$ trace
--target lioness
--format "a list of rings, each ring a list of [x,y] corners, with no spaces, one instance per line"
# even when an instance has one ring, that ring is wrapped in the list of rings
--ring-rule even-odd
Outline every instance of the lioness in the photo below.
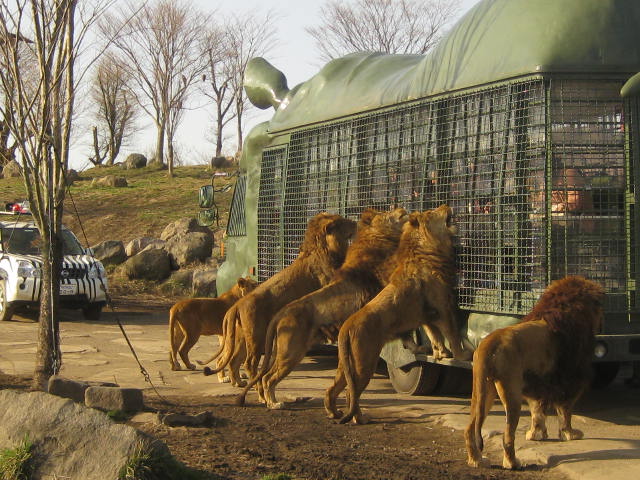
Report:
[[[393,258],[397,248],[402,228],[407,218],[407,213],[402,207],[389,212],[381,212],[371,209],[365,210],[361,215],[356,236],[347,253],[344,264],[337,272],[334,280],[326,286],[291,303],[278,312],[271,322],[267,335],[262,371],[258,377],[252,377],[244,391],[238,396],[238,403],[243,404],[249,388],[261,379],[263,388],[258,387],[259,394],[263,396],[268,408],[280,408],[284,405],[275,401],[275,387],[304,357],[319,333],[319,329],[331,324],[340,324],[349,316],[377,294],[386,283],[395,265]],[[275,336],[277,344],[273,366],[269,366]]]
[[[526,435],[527,440],[543,440],[548,437],[545,421],[546,409],[554,407],[559,418],[559,440],[581,439],[584,433],[571,427],[572,408],[589,383],[595,336],[602,325],[604,292],[599,284],[578,276],[569,276],[551,283],[529,314],[518,324],[496,330],[483,339],[474,353],[473,368],[473,385],[470,422],[464,433],[469,465],[476,467],[489,462],[481,456],[483,445],[481,431],[483,423],[498,394],[507,413],[507,423],[503,439],[503,468],[515,469],[520,465],[515,456],[515,432],[518,424],[523,397],[528,402],[531,413],[531,426]]]
[[[325,393],[325,408],[331,418],[339,418],[340,413],[336,408],[336,398],[347,385],[348,410],[339,423],[345,423],[353,418],[357,424],[366,423],[369,419],[360,412],[359,398],[371,379],[384,344],[408,331],[416,329],[421,324],[427,326],[434,354],[440,357],[447,351],[443,343],[442,334],[446,337],[455,357],[468,359],[472,355],[463,348],[456,320],[454,235],[457,231],[451,222],[452,212],[448,206],[442,205],[436,209],[422,212],[413,212],[404,226],[396,258],[397,265],[388,284],[377,296],[348,318],[340,329],[338,338],[339,362],[334,383]]]
[[[245,368],[252,377],[256,375],[261,355],[263,351],[266,328],[273,315],[286,304],[329,283],[337,270],[343,263],[350,239],[356,231],[356,222],[334,214],[320,213],[309,221],[298,257],[293,263],[261,284],[252,292],[237,302],[227,313],[224,320],[224,346],[218,353],[202,364],[208,363],[222,353],[222,359],[214,370],[209,369],[205,374],[215,373],[228,364],[236,355],[243,355],[242,348],[246,347],[246,355]],[[235,340],[241,334],[244,342]]]
[[[197,367],[189,361],[189,352],[199,339],[200,335],[217,335],[220,343],[222,342],[222,321],[227,310],[239,299],[255,289],[257,282],[249,277],[245,278],[238,278],[237,283],[228,291],[216,298],[196,298],[186,299],[178,302],[171,307],[169,314],[170,360],[172,370],[178,370],[182,369],[176,355],[179,354],[186,367],[192,370]],[[228,382],[237,383],[239,379],[238,372],[239,364],[232,367],[230,377],[226,377],[223,371],[218,372],[218,378],[220,382]]]

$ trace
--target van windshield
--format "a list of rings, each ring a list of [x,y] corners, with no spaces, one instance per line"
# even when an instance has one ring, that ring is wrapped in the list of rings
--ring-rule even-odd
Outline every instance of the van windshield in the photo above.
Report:
[[[0,228],[3,248],[5,252],[24,255],[41,255],[42,239],[37,228]],[[63,255],[80,255],[84,253],[82,248],[75,236],[69,230],[62,230],[63,250]]]

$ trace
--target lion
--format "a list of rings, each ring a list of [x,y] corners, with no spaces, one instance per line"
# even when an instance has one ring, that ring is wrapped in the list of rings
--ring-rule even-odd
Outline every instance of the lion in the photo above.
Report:
[[[401,207],[389,212],[382,212],[368,208],[362,213],[355,238],[347,253],[344,264],[336,273],[335,279],[326,286],[291,303],[278,312],[269,325],[265,346],[265,357],[260,375],[253,377],[238,398],[237,403],[242,405],[250,387],[258,383],[258,394],[269,408],[281,408],[285,405],[275,400],[275,387],[304,357],[319,335],[330,330],[332,324],[340,324],[349,316],[377,294],[387,282],[395,264],[393,257],[396,252],[402,228],[407,218],[407,211]],[[274,353],[274,363],[270,366],[272,349]],[[274,351],[274,340],[277,344]]]
[[[469,465],[476,467],[488,464],[488,460],[482,457],[483,442],[481,432],[483,423],[498,394],[507,414],[507,424],[503,438],[503,468],[516,469],[521,465],[515,456],[514,436],[518,424],[523,397],[528,402],[531,414],[531,426],[525,437],[529,440],[544,440],[548,438],[545,417],[548,409],[554,407],[559,419],[559,440],[581,439],[584,433],[571,427],[572,408],[590,382],[591,364],[596,334],[602,326],[604,291],[601,286],[580,276],[568,276],[549,285],[530,313],[517,324],[494,331],[481,341],[474,354],[473,365],[473,386],[471,403],[470,422],[464,433]]]
[[[264,282],[248,295],[239,300],[225,315],[223,327],[224,342],[222,348],[207,361],[198,363],[204,365],[222,355],[215,369],[205,368],[205,375],[218,372],[239,355],[244,357],[246,352],[245,368],[251,377],[257,374],[258,366],[264,347],[266,329],[273,315],[286,304],[329,283],[345,258],[350,239],[356,231],[356,222],[338,215],[326,213],[320,213],[313,217],[308,224],[299,254],[293,263]]]
[[[249,277],[245,278],[240,277],[230,290],[215,298],[196,298],[186,299],[178,302],[171,307],[169,314],[170,362],[172,370],[182,370],[178,358],[178,354],[187,368],[193,370],[197,367],[189,361],[189,352],[197,342],[201,335],[217,335],[220,343],[222,342],[222,324],[223,318],[228,309],[239,299],[256,288],[257,282]],[[225,376],[223,371],[218,372],[218,378],[220,382],[231,382],[235,385],[239,380],[239,365],[232,365],[230,377]]]
[[[336,399],[340,392],[347,386],[348,412],[340,419],[340,423],[346,423],[352,419],[358,424],[368,423],[369,418],[360,412],[359,399],[374,373],[384,344],[424,325],[431,341],[434,355],[437,359],[451,355],[443,341],[443,335],[447,340],[454,356],[459,359],[469,359],[472,353],[464,349],[457,322],[455,293],[456,269],[454,240],[458,229],[452,224],[452,210],[448,205],[442,205],[436,209],[412,213],[404,226],[396,257],[397,265],[387,285],[368,303],[348,318],[339,330],[338,341],[338,355],[339,361],[333,385],[326,390],[324,402],[325,408],[330,418],[340,418],[341,412],[336,409]]]

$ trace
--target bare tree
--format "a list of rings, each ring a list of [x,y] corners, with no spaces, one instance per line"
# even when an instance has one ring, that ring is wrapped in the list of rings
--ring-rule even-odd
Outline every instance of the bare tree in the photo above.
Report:
[[[41,234],[43,243],[42,281],[38,341],[33,387],[43,390],[49,377],[60,369],[61,361],[58,326],[60,275],[62,260],[62,218],[69,153],[77,75],[75,68],[80,46],[88,28],[107,5],[103,2],[92,3],[75,0],[15,0],[0,2],[0,55],[3,63],[0,69],[0,86],[4,92],[12,92],[1,107],[11,135],[17,144],[17,153],[23,169],[24,182],[34,219]]]
[[[203,77],[206,86],[201,89],[205,96],[212,100],[215,108],[215,129],[216,145],[215,156],[219,158],[222,154],[224,136],[223,132],[226,125],[235,118],[235,110],[231,107],[235,106],[235,97],[233,88],[236,65],[236,55],[231,49],[231,38],[227,31],[217,26],[211,26],[203,37],[201,44],[202,54],[206,61],[207,70]]]
[[[358,51],[368,51],[407,54],[424,54],[437,44],[445,28],[454,17],[459,8],[459,0],[352,0],[348,2],[335,0],[326,0],[320,12],[321,25],[306,28],[307,32],[314,38],[319,49],[322,59],[328,61]]]
[[[173,173],[173,140],[194,83],[200,78],[204,70],[204,63],[198,48],[198,41],[209,21],[209,17],[194,8],[191,3],[183,0],[159,0],[144,5],[139,11],[131,4],[117,14],[107,16],[102,24],[103,31],[110,37],[115,37],[114,44],[126,59],[127,68],[131,70],[132,78],[137,87],[137,100],[144,111],[153,118],[157,131],[155,153],[156,161],[164,161],[164,142],[167,141],[167,161],[170,177]],[[115,31],[120,31],[120,35],[116,36]]]
[[[277,31],[275,27],[277,16],[272,12],[268,12],[264,15],[253,11],[243,16],[232,16],[226,23],[228,27],[230,62],[233,74],[230,81],[233,94],[237,135],[238,151],[242,150],[243,140],[243,121],[245,110],[249,104],[244,94],[243,81],[247,63],[251,58],[263,55],[277,45]]]
[[[94,103],[97,107],[96,118],[98,125],[93,127],[93,144],[94,156],[88,159],[95,165],[100,165],[106,159],[106,165],[113,165],[123,143],[132,135],[137,111],[137,105],[130,87],[131,80],[130,73],[125,67],[123,60],[110,51],[102,56],[97,66],[93,82],[91,94]]]

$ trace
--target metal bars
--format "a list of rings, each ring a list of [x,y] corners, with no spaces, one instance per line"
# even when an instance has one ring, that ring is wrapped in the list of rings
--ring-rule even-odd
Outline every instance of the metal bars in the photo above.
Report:
[[[245,203],[246,187],[246,183],[247,179],[245,174],[240,174],[236,183],[232,198],[226,234],[230,237],[244,236],[247,234],[246,225]]]
[[[527,314],[549,281],[570,274],[580,274],[601,282],[611,296],[607,310],[626,309],[626,238],[624,228],[624,139],[618,81],[564,79],[548,80],[538,77],[451,96],[428,99],[291,132],[289,147],[264,151],[259,206],[259,279],[267,278],[295,259],[309,218],[321,211],[339,213],[355,219],[366,206],[386,210],[400,205],[410,210],[421,210],[448,203],[456,214],[460,240],[458,294],[461,309],[508,314]],[[589,193],[590,200],[579,200],[583,193]]]

